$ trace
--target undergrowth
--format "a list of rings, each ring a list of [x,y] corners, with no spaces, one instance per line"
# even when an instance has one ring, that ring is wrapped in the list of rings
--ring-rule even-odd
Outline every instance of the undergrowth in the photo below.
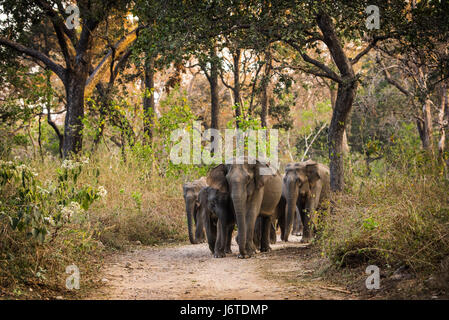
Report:
[[[404,267],[416,274],[424,275],[447,272],[444,268],[449,257],[449,182],[444,176],[442,167],[431,162],[416,163],[413,157],[414,165],[398,167],[392,166],[385,167],[383,172],[366,177],[355,176],[348,174],[347,180],[352,179],[344,193],[333,195],[333,211],[325,216],[319,241],[323,254],[329,257],[333,264],[340,267],[352,267],[371,264],[390,266],[394,268]]]

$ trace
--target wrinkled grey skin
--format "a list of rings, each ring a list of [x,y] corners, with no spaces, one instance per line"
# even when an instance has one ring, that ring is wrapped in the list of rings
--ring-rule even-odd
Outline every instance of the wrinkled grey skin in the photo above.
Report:
[[[281,230],[281,239],[283,240],[285,237],[284,232],[285,234],[285,226],[287,214],[287,201],[285,197],[286,192],[285,188],[286,188],[284,183],[283,186],[282,195],[280,200],[276,209],[276,216],[278,220],[278,225]],[[292,234],[298,236],[302,235],[303,230],[303,226],[300,215],[299,210],[297,206],[295,206],[295,211],[293,225],[293,229]]]
[[[329,167],[311,160],[297,163],[289,163],[286,168],[283,180],[283,196],[286,200],[287,204],[285,223],[285,232],[282,236],[282,240],[287,241],[293,224],[296,207],[298,208],[302,222],[303,228],[303,235],[302,242],[309,242],[313,236],[311,224],[311,216],[329,196],[330,190],[330,182]]]
[[[208,185],[217,189],[227,189],[230,193],[235,213],[238,230],[239,258],[249,258],[257,251],[254,242],[254,231],[257,217],[261,216],[261,251],[266,252],[271,250],[270,245],[270,232],[272,217],[276,213],[276,208],[282,193],[282,179],[278,172],[273,172],[269,175],[260,175],[260,169],[264,168],[268,168],[268,166],[257,161],[253,164],[247,162],[249,161],[245,158],[237,161],[233,158],[231,164],[222,164],[212,169],[209,173],[207,179]]]
[[[198,197],[201,188],[208,186],[207,185],[206,179],[203,177],[199,179],[192,182],[188,182],[183,185],[183,194],[185,202],[186,211],[188,228],[189,239],[192,244],[200,243],[205,241],[204,222],[204,217],[200,217]],[[195,224],[195,234],[194,236],[193,229],[193,221]]]
[[[257,249],[261,250],[261,235],[262,227],[261,223],[263,219],[259,216],[256,221],[256,223],[254,233],[254,243]],[[270,234],[269,235],[270,240],[270,244],[275,244],[277,240],[276,235],[276,220],[277,218],[274,214],[271,218]]]
[[[211,187],[205,187],[201,189],[199,195],[200,209],[201,215],[205,217],[205,223],[207,239],[210,249],[215,258],[222,258],[226,256],[226,253],[232,253],[231,248],[232,233],[235,225],[235,216],[229,192],[223,192]]]
[[[292,234],[297,236],[301,236],[303,232],[303,226],[302,221],[299,210],[297,206],[295,206],[295,211],[293,223],[293,227]],[[286,213],[287,215],[287,212]]]

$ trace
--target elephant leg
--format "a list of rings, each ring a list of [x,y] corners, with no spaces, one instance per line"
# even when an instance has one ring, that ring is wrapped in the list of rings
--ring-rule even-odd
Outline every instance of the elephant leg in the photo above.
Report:
[[[301,236],[303,233],[303,225],[301,216],[298,208],[296,206],[295,219],[295,223],[294,230],[293,234],[297,236]]]
[[[206,231],[209,248],[212,254],[214,254],[215,247],[217,235],[217,228],[216,221],[215,221],[209,216],[210,217],[206,217]]]
[[[278,226],[280,227],[281,231],[281,240],[284,240],[285,224],[286,211],[286,207],[285,200],[282,198],[281,198],[276,209],[276,216],[278,220]]]
[[[303,235],[301,241],[301,242],[306,243],[310,242],[313,236],[312,234],[311,221],[311,215],[312,211],[309,209],[304,209],[306,210],[302,210],[303,231]]]
[[[225,253],[232,253],[231,246],[232,239],[232,235],[234,227],[234,224],[230,224],[232,225],[228,225],[227,230],[228,228],[227,233],[226,244]]]
[[[254,230],[254,244],[256,248],[256,249],[260,249],[261,241],[261,216],[257,217]]]
[[[256,224],[257,216],[254,214],[247,217],[247,227],[246,231],[247,235],[246,242],[246,248],[245,248],[247,253],[250,257],[256,253],[256,247],[254,243],[255,226]]]
[[[196,210],[195,214],[196,218],[196,229],[195,236],[198,243],[200,243],[204,242],[205,238],[204,227],[204,221],[205,219],[203,210]]]
[[[215,258],[221,258],[226,257],[224,248],[225,250],[226,237],[227,233],[226,230],[226,226],[222,223],[223,222],[219,219],[217,223],[217,230],[218,232],[216,242],[215,244],[214,255]]]
[[[249,207],[246,218],[246,250],[248,255],[251,256],[256,253],[256,248],[254,242],[254,233],[255,229],[256,221],[259,216],[260,211],[263,197],[263,188],[255,195],[254,195]]]
[[[276,232],[275,221],[272,220],[274,219],[270,219],[270,225],[271,223],[270,230],[270,242],[271,244],[275,244],[277,240]]]
[[[262,217],[261,215],[261,252],[267,252],[271,251],[270,242],[270,232],[272,223],[271,222],[271,217]]]
[[[298,233],[298,221],[300,218],[298,217],[297,210],[294,215],[293,223],[293,227],[292,234],[295,235]]]

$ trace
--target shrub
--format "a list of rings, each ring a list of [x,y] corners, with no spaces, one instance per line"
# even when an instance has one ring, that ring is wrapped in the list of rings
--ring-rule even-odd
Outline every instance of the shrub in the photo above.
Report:
[[[373,176],[364,179],[362,183],[354,183],[347,193],[336,195],[333,201],[335,206],[332,214],[325,216],[323,230],[319,241],[323,251],[334,263],[340,266],[352,266],[367,262],[380,265],[387,264],[394,266],[406,265],[416,272],[436,272],[444,259],[449,256],[449,196],[447,192],[449,185],[448,181],[438,174],[428,172],[432,170],[424,166],[413,175],[393,169],[381,177]]]
[[[104,187],[78,182],[81,175],[92,183],[99,174],[98,170],[85,170],[86,161],[80,162],[65,160],[61,167],[53,168],[54,162],[45,162],[36,167],[22,163],[0,161],[0,288],[12,291],[15,296],[30,295],[32,287],[44,287],[48,289],[36,293],[40,299],[43,295],[52,295],[55,291],[62,290],[63,278],[65,278],[65,267],[75,262],[85,275],[89,274],[88,270],[93,268],[95,259],[93,255],[98,249],[97,243],[92,239],[93,230],[89,226],[88,210],[94,201],[106,195]]]

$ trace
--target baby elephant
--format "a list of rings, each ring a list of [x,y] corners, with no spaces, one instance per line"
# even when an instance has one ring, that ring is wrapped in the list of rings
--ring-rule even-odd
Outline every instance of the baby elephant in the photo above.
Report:
[[[215,258],[221,258],[226,256],[226,253],[231,253],[231,244],[232,234],[235,224],[235,216],[232,204],[232,201],[228,192],[223,192],[211,187],[206,187],[201,189],[199,194],[200,210],[204,213],[200,215],[205,216],[205,223],[207,239],[209,247]]]
[[[204,242],[205,238],[204,231],[204,216],[200,215],[198,196],[201,189],[202,188],[207,186],[206,180],[204,177],[197,180],[190,182],[185,183],[183,186],[183,194],[185,202],[186,213],[187,217],[188,229],[189,241],[193,244]],[[194,234],[193,227],[194,222],[196,230]]]

